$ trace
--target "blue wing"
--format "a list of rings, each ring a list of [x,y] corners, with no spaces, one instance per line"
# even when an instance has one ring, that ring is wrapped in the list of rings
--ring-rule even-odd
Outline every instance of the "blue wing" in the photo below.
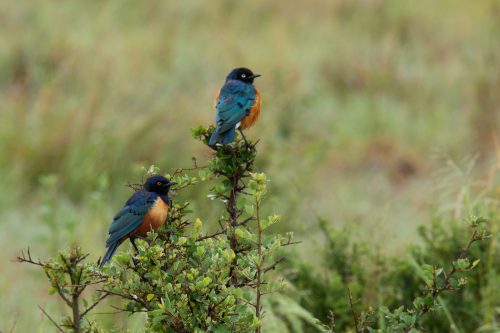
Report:
[[[108,231],[110,236],[106,242],[106,246],[108,247],[113,244],[120,241],[129,234],[140,226],[145,215],[152,206],[157,198],[157,194],[142,190],[134,193],[130,199],[126,203],[122,210],[116,214]]]
[[[232,129],[248,114],[250,107],[254,104],[255,98],[255,91],[252,85],[234,80],[229,80],[222,88],[216,106],[216,123],[218,132],[223,133]]]
[[[111,259],[119,245],[120,245],[124,238],[140,226],[145,215],[152,206],[157,198],[157,194],[142,190],[134,193],[125,204],[121,211],[116,214],[109,229],[109,237],[106,242],[106,246],[107,250],[100,265],[101,269],[106,262],[107,262]]]

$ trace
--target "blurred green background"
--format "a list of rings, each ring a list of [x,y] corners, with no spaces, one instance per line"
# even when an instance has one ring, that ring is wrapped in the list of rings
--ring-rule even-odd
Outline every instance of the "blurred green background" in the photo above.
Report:
[[[500,120],[500,3],[494,0],[390,1],[375,0],[255,1],[24,1],[0,0],[0,250],[0,331],[16,325],[15,332],[43,332],[52,330],[35,305],[45,305],[49,298],[43,274],[14,262],[15,255],[28,246],[41,258],[77,241],[96,259],[101,255],[110,220],[131,192],[123,185],[141,180],[141,166],[157,165],[165,172],[192,165],[193,155],[201,165],[211,153],[190,137],[190,127],[213,124],[213,96],[232,67],[245,66],[264,75],[255,82],[263,97],[263,113],[257,125],[246,133],[249,138],[260,139],[257,165],[271,180],[266,212],[282,214],[282,230],[292,230],[302,242],[298,251],[307,260],[324,246],[316,220],[321,217],[333,226],[353,225],[352,236],[370,244],[377,251],[392,254],[417,241],[415,230],[436,214],[462,215],[465,192],[487,190],[496,198],[498,154],[494,135]],[[214,226],[220,211],[213,208],[202,185],[197,193],[180,193],[178,200],[189,199],[206,224]],[[140,321],[117,316],[116,326],[138,329]]]

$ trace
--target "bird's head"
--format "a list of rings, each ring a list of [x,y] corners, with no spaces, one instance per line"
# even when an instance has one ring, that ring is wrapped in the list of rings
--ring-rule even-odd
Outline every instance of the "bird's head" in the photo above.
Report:
[[[243,82],[246,83],[252,84],[255,78],[262,76],[259,74],[254,74],[251,70],[247,68],[242,67],[240,68],[236,68],[231,71],[227,77],[228,80],[238,80]]]
[[[149,177],[144,184],[144,186],[145,190],[159,194],[168,194],[168,192],[171,186],[177,184],[176,182],[172,182],[170,181],[166,178],[160,175],[154,175],[150,177]]]

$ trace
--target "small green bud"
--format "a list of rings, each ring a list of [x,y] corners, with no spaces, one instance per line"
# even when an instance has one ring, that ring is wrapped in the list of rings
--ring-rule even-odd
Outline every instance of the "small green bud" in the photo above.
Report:
[[[187,238],[185,237],[180,237],[177,242],[178,245],[183,245],[187,242]]]

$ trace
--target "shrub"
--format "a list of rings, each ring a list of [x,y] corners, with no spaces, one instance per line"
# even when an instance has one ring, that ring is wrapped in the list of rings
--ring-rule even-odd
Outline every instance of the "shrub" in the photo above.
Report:
[[[294,272],[291,280],[302,292],[298,302],[326,324],[333,319],[337,331],[416,332],[425,328],[425,332],[472,332],[497,326],[498,314],[495,309],[499,306],[500,295],[496,287],[500,277],[498,255],[498,235],[493,233],[494,241],[481,242],[490,236],[485,230],[493,228],[495,223],[472,216],[468,224],[436,219],[428,227],[419,227],[422,243],[410,247],[407,254],[393,256],[380,256],[370,252],[365,244],[353,241],[348,227],[340,230],[326,227],[326,223],[319,221],[328,244],[321,260],[326,269],[319,272],[308,264],[295,260],[290,265]]]
[[[101,273],[96,264],[82,262],[86,258],[77,247],[70,252],[78,251],[79,255],[76,261],[63,251],[58,257],[64,262],[69,261],[75,264],[69,268],[54,266],[52,261],[35,261],[30,256],[21,256],[19,260],[42,266],[45,271],[56,272],[47,276],[65,302],[66,289],[59,290],[63,283],[73,298],[69,305],[73,310],[72,315],[62,325],[49,317],[58,329],[68,328],[75,332],[91,332],[96,326],[94,322],[83,327],[82,322],[85,315],[107,296],[116,296],[124,301],[123,311],[147,314],[146,330],[153,332],[260,332],[263,318],[263,296],[280,289],[280,283],[265,280],[265,275],[276,267],[284,258],[276,256],[282,247],[293,244],[292,236],[267,235],[268,227],[280,221],[277,215],[262,217],[259,210],[266,193],[267,176],[254,170],[255,144],[238,139],[233,144],[216,147],[213,158],[206,167],[195,166],[187,170],[179,169],[167,176],[178,183],[178,190],[189,188],[201,181],[215,181],[209,195],[215,204],[223,203],[226,213],[219,218],[220,229],[211,234],[202,235],[202,219],[194,218],[189,203],[172,203],[167,221],[157,232],[150,232],[146,240],[138,240],[138,252],[121,252]],[[98,284],[94,303],[80,313],[80,304],[89,304],[81,296],[81,290],[74,285],[82,282],[72,277],[81,275],[88,278],[85,286]],[[199,127],[193,131],[195,137],[206,144],[212,130]],[[62,277],[65,273],[71,278],[65,282]],[[158,169],[150,168],[147,172],[156,173]]]
[[[352,240],[348,230],[338,230],[328,227],[326,221],[319,221],[320,228],[327,240],[321,275],[311,265],[293,259],[290,264],[296,273],[289,278],[293,286],[267,300],[262,299],[266,294],[279,292],[282,288],[279,274],[266,278],[284,260],[283,247],[294,244],[291,233],[284,235],[270,234],[268,228],[279,221],[279,215],[261,217],[261,206],[266,195],[267,175],[255,171],[254,162],[256,155],[255,144],[238,139],[233,144],[215,147],[213,156],[206,166],[178,169],[167,177],[178,182],[177,190],[192,189],[200,182],[211,182],[212,186],[208,195],[214,205],[220,205],[224,212],[219,219],[219,229],[211,233],[203,234],[203,222],[190,209],[190,203],[172,202],[167,222],[155,232],[150,232],[145,240],[138,240],[137,252],[120,252],[104,270],[97,269],[97,263],[84,262],[87,256],[76,246],[47,261],[33,259],[29,250],[20,256],[18,260],[42,267],[51,285],[50,293],[57,294],[72,311],[59,321],[40,308],[59,332],[103,332],[98,323],[89,320],[87,315],[105,299],[112,296],[122,299],[121,311],[146,314],[145,330],[149,332],[261,332],[263,327],[273,331],[309,332],[313,329],[326,332],[442,332],[450,329],[454,332],[470,332],[480,328],[484,331],[495,329],[498,313],[494,312],[498,305],[498,260],[496,242],[480,242],[489,237],[487,220],[471,216],[468,230],[456,223],[435,222],[429,227],[420,229],[423,244],[410,248],[409,256],[385,257],[376,256],[368,246]],[[206,144],[213,128],[197,127],[192,136]],[[268,309],[268,318],[271,322],[264,325],[264,304]],[[152,166],[146,173],[159,173],[158,169]],[[293,294],[293,290],[300,290],[299,296]]]

